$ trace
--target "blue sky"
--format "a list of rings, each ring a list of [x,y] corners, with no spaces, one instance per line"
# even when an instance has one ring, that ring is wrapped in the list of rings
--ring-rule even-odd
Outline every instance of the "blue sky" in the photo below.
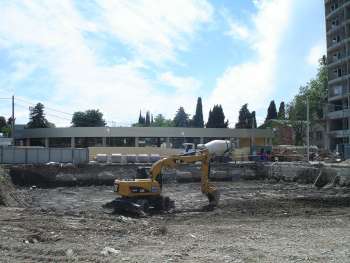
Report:
[[[129,125],[137,120],[139,110],[149,110],[155,115],[161,113],[171,119],[179,106],[183,106],[188,114],[194,114],[196,97],[202,96],[205,117],[213,104],[222,104],[231,126],[235,125],[239,108],[248,102],[250,110],[256,110],[259,121],[263,121],[270,100],[289,102],[301,86],[315,75],[318,66],[317,61],[325,52],[324,0],[154,0],[44,1],[30,1],[0,0],[0,98],[16,95],[16,106],[17,124],[26,122],[30,105],[40,101],[47,107],[47,118],[59,126],[67,126],[73,112],[93,108],[101,109],[110,125]],[[10,116],[10,100],[0,100],[0,115]]]

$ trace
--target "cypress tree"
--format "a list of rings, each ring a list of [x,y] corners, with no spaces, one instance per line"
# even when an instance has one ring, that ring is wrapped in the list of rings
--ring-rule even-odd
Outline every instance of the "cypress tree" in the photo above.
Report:
[[[193,117],[191,124],[191,126],[199,128],[203,128],[204,127],[203,114],[202,105],[202,101],[201,97],[198,97],[197,102],[195,115]]]
[[[278,119],[283,120],[287,119],[286,118],[286,115],[285,104],[283,101],[280,103],[278,115]]]
[[[227,128],[228,126],[228,121],[225,122],[225,116],[221,105],[214,105],[213,110],[209,112],[209,116],[208,121],[206,127],[209,128]]]
[[[270,120],[277,119],[277,112],[276,105],[274,100],[272,100],[269,105],[267,114],[266,121]]]
[[[148,127],[149,127],[151,123],[150,117],[150,113],[148,110],[146,113],[145,126]]]

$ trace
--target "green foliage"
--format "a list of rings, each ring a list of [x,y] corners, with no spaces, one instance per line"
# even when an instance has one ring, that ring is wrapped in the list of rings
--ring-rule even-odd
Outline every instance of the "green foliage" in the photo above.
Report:
[[[11,135],[11,127],[9,126],[4,126],[4,127],[0,129],[0,132],[4,134],[5,136],[10,137]]]
[[[248,108],[248,104],[244,104],[241,108],[239,112],[239,117],[238,121],[235,126],[238,129],[250,129],[254,127],[255,128],[257,127],[256,118],[256,114],[254,110],[251,114]]]
[[[27,124],[26,128],[31,128],[29,129],[36,128],[47,128],[51,127],[49,122],[48,121],[45,117],[44,110],[44,105],[41,103],[37,103],[35,107],[31,108],[30,111],[29,117],[30,121]]]
[[[207,128],[227,128],[228,126],[228,121],[229,120],[225,121],[225,116],[221,105],[214,105],[213,110],[210,110],[209,112],[208,121],[206,125]]]
[[[250,118],[248,120],[248,125],[249,129],[253,128],[257,128],[256,116],[256,112],[254,110],[252,113],[251,111]]]
[[[287,119],[286,118],[286,114],[285,103],[282,101],[280,104],[278,114],[278,119],[283,120]]]
[[[93,110],[87,110],[84,112],[76,112],[73,114],[72,121],[73,127],[103,127],[107,124],[103,118],[103,114],[97,110],[91,109]]]
[[[145,118],[144,116],[143,118],[141,111],[140,111],[138,123],[137,122],[138,125],[137,126],[141,127],[145,126],[146,121]],[[136,124],[135,125],[136,127]]]
[[[185,111],[183,107],[181,107],[178,109],[173,121],[175,127],[188,127],[189,125],[189,116]]]
[[[324,118],[324,109],[327,102],[326,102],[328,91],[328,80],[327,65],[325,56],[320,60],[320,64],[316,78],[312,79],[308,82],[306,86],[301,87],[298,94],[294,97],[293,101],[287,105],[287,112],[288,118],[292,123],[296,136],[296,144],[299,145],[303,144],[303,139],[306,128],[305,123],[307,116],[307,108],[306,104],[307,98],[309,99],[310,113],[310,118],[311,124],[319,121]]]
[[[150,116],[150,112],[148,111],[146,112],[145,125],[146,127],[150,127],[151,123]]]
[[[327,87],[328,80],[326,60],[324,57],[320,61],[320,66],[316,78],[309,81],[306,86],[302,86],[299,91],[299,92],[294,98],[292,102],[288,104],[287,108],[288,118],[291,120],[306,120],[306,102],[307,98],[309,99],[310,111],[310,117],[311,121],[323,119],[324,111],[324,106],[326,102],[328,91],[328,85]]]
[[[197,102],[196,110],[195,114],[192,119],[191,124],[192,127],[201,128],[205,127],[204,126],[203,115],[202,105],[202,101],[201,97],[198,97]]]
[[[267,116],[265,122],[269,120],[277,119],[277,112],[276,105],[274,100],[273,99],[270,103],[269,108],[268,106]]]
[[[162,114],[158,114],[154,119],[153,124],[152,122],[152,127],[173,127],[174,125],[173,126],[173,121],[169,119],[166,119]]]
[[[1,130],[5,127],[7,126],[6,119],[5,117],[1,116],[0,117],[0,130]]]

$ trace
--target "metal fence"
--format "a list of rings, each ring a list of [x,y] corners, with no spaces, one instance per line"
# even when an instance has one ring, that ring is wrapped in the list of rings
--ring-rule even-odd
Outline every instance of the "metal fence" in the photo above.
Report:
[[[16,147],[0,147],[0,164],[43,164],[51,162],[64,163],[71,163],[76,164],[87,163],[89,160],[89,152],[87,148],[82,149],[78,148],[58,148]]]

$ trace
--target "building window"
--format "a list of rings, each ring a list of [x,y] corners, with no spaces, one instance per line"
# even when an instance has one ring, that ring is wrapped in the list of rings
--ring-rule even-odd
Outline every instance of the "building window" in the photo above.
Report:
[[[342,94],[342,86],[335,86],[334,89],[334,96],[338,96]]]
[[[316,140],[320,141],[321,140],[323,139],[323,132],[321,131],[317,131],[316,134]]]
[[[339,19],[337,18],[333,20],[332,23],[332,28],[339,26]]]
[[[330,8],[331,12],[337,9],[338,7],[338,2],[336,2],[332,4]]]
[[[339,43],[341,39],[339,35],[338,35],[334,37],[333,36],[332,43],[334,44]]]
[[[333,61],[337,61],[337,60],[341,59],[341,52],[337,52],[333,54]]]
[[[335,77],[341,77],[342,75],[342,69],[340,68],[336,69],[333,71]]]

